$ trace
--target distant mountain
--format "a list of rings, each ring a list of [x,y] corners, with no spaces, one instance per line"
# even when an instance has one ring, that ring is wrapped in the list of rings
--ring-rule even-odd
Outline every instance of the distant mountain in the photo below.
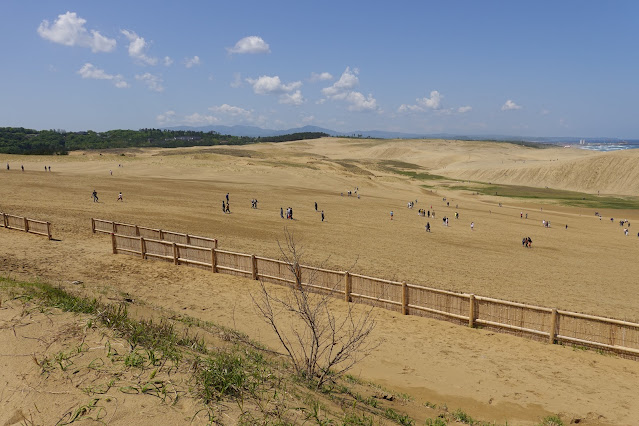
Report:
[[[370,130],[366,131],[360,130],[349,132],[341,132],[316,126],[306,126],[282,130],[266,129],[254,126],[236,125],[232,126],[214,125],[213,126],[193,127],[183,126],[167,128],[167,130],[176,130],[199,131],[205,132],[214,131],[224,135],[252,137],[263,137],[278,136],[287,134],[309,132],[322,132],[334,136],[355,137],[385,139],[445,139],[468,140],[486,140],[532,142],[555,144],[577,144],[581,139],[585,139],[587,143],[619,143],[625,141],[621,139],[606,137],[536,137],[501,135],[494,134],[470,135],[443,133],[430,134],[426,133],[408,133],[393,131]]]

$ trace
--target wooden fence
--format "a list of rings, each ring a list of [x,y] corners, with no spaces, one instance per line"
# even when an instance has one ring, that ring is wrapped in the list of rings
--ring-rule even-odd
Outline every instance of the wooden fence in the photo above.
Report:
[[[404,315],[416,315],[445,320],[474,327],[481,327],[549,343],[558,343],[582,346],[615,353],[627,358],[639,359],[639,324],[613,319],[524,304],[470,294],[453,292],[402,282],[386,280],[357,274],[299,265],[294,267],[283,261],[247,254],[218,249],[134,236],[112,234],[113,253],[124,253],[138,255],[143,258],[155,258],[198,267],[208,270],[297,287],[303,286],[312,290],[331,293],[345,301],[363,303],[395,311]]]
[[[2,222],[0,226],[9,229],[19,230],[34,234],[47,236],[50,241],[52,239],[51,228],[51,223],[49,222],[31,219],[24,217],[2,213]]]
[[[217,248],[217,240],[214,239],[158,229],[144,227],[136,225],[121,223],[99,219],[91,218],[91,228],[93,233],[99,233],[116,234],[124,236],[139,237],[161,241],[175,242],[179,244],[209,248]]]

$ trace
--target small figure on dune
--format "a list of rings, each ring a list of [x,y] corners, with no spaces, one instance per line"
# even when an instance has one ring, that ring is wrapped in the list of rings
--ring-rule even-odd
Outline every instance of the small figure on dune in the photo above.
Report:
[[[98,199],[98,195],[96,190],[95,190],[92,192],[93,202],[99,202]]]
[[[123,201],[123,197],[122,192],[119,192],[118,198],[117,201]]]

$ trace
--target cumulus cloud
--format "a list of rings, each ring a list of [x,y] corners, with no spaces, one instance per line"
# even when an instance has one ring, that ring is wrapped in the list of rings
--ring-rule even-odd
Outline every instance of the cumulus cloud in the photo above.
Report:
[[[118,88],[128,88],[129,84],[126,82],[121,74],[108,74],[103,70],[97,67],[90,63],[85,63],[80,70],[76,71],[83,79],[90,79],[107,80],[112,81],[114,85]]]
[[[270,53],[270,48],[268,44],[261,37],[255,36],[249,36],[241,39],[231,48],[227,48],[228,53],[243,54]]]
[[[170,110],[156,116],[156,121],[161,125],[165,125],[174,122],[176,114],[174,110]]]
[[[239,117],[250,118],[252,115],[252,111],[247,110],[240,107],[228,105],[229,104],[222,104],[224,105],[208,107],[210,111],[217,113],[225,114],[234,117]]]
[[[43,38],[62,45],[71,46],[89,47],[94,53],[99,52],[109,52],[114,50],[116,46],[116,40],[101,35],[98,31],[94,30],[89,31],[85,28],[86,20],[80,17],[74,12],[67,12],[64,14],[58,15],[58,19],[51,25],[47,19],[42,21],[37,30],[38,34]]]
[[[171,66],[173,64],[173,60],[169,56],[165,56],[163,62],[165,67]]]
[[[237,88],[242,87],[243,84],[241,74],[242,73],[236,72],[233,77],[234,77],[232,83],[231,81],[230,85],[232,88]]]
[[[358,69],[351,70],[348,66],[342,74],[339,80],[337,81],[331,86],[322,89],[322,92],[325,96],[330,97],[341,95],[350,90],[354,88],[359,84],[359,80],[357,76],[359,73]]]
[[[125,30],[121,30],[121,33],[126,36],[129,41],[128,52],[130,57],[134,58],[138,62],[143,64],[152,65],[156,65],[159,59],[147,56],[146,51],[149,45],[148,44],[143,37],[141,37],[132,31]]]
[[[302,83],[298,81],[287,84],[282,83],[279,76],[261,76],[257,79],[248,78],[245,80],[253,86],[254,93],[263,95],[272,94],[282,94],[291,92],[301,87]]]
[[[358,75],[360,71],[356,68],[352,69],[348,66],[338,80],[332,85],[323,89],[322,92],[326,97],[332,100],[345,101],[348,105],[348,110],[353,111],[373,111],[378,109],[377,101],[372,94],[364,95],[360,92],[352,90],[359,85],[359,80]]]
[[[324,72],[318,73],[312,72],[311,74],[310,81],[312,82],[323,81],[332,80],[333,76],[329,73],[328,72]]]
[[[185,116],[183,120],[185,124],[194,125],[208,125],[216,123],[220,120],[216,116],[194,113],[193,114]]]
[[[147,87],[150,90],[158,92],[163,92],[164,88],[162,84],[164,82],[160,76],[152,74],[147,72],[143,74],[135,76],[135,79],[144,83]]]
[[[304,97],[302,95],[300,90],[297,90],[293,93],[288,93],[282,94],[279,98],[279,103],[282,104],[289,104],[298,106],[303,104],[305,101]]]
[[[522,106],[518,105],[514,102],[511,100],[509,98],[501,108],[502,111],[515,110],[523,109],[522,108]]]
[[[458,108],[457,107],[457,112],[460,113],[466,113],[471,111],[472,109],[472,107],[470,106],[462,106]]]
[[[200,59],[198,55],[195,56],[191,58],[186,58],[185,61],[185,66],[186,68],[190,68],[196,65],[199,65],[200,63]]]

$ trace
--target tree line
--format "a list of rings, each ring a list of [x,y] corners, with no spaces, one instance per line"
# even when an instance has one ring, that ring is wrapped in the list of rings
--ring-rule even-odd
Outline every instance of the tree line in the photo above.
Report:
[[[207,132],[183,130],[173,130],[146,128],[137,130],[111,130],[103,132],[86,131],[80,132],[66,132],[62,130],[36,130],[19,127],[0,127],[0,153],[15,154],[52,155],[52,154],[65,155],[70,151],[77,150],[142,147],[163,147],[170,148],[196,146],[235,145],[243,145],[261,142],[280,142],[320,138],[330,135],[320,132],[307,132],[269,137],[252,137],[225,135],[213,131]]]

